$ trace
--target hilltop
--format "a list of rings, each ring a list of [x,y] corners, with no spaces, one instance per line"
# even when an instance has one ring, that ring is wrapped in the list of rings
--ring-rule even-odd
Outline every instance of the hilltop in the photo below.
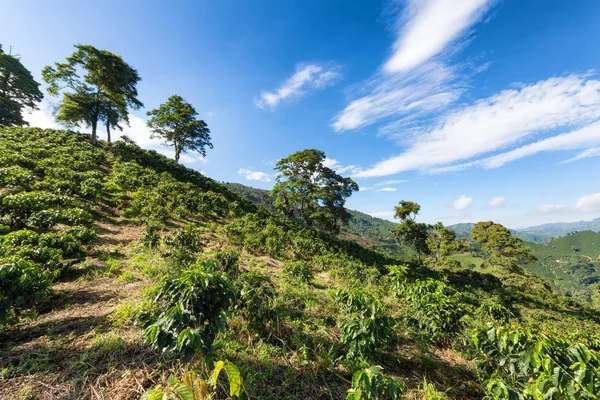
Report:
[[[182,370],[192,370],[208,381],[210,369],[221,364],[227,377],[203,387],[217,398],[228,398],[230,384],[236,397],[270,399],[341,399],[360,390],[370,390],[370,398],[443,399],[481,399],[498,385],[521,391],[549,381],[554,367],[582,371],[597,377],[599,312],[568,298],[558,296],[541,280],[526,273],[501,270],[483,273],[453,264],[421,264],[409,255],[392,256],[305,226],[277,215],[205,176],[155,152],[144,150],[129,140],[91,145],[88,135],[67,131],[0,127],[0,242],[0,296],[0,398],[139,398],[158,384],[183,393]],[[547,368],[522,370],[521,348],[515,349],[506,368],[495,348],[510,334],[526,349],[539,342],[537,357]],[[346,228],[369,239],[388,240],[389,223],[353,212],[355,221]],[[568,374],[544,390],[583,390]],[[577,364],[569,358],[574,347],[584,354]],[[513,379],[508,368],[519,368],[520,375]],[[592,391],[600,394],[600,387],[589,386]]]

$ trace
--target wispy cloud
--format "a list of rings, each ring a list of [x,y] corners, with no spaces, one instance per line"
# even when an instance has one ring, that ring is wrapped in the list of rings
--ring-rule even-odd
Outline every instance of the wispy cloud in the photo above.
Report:
[[[248,169],[243,168],[238,170],[238,174],[244,177],[246,180],[255,181],[270,182],[271,180],[269,174],[263,172],[257,171],[252,171]]]
[[[374,186],[378,187],[383,186],[387,186],[399,184],[407,182],[407,180],[389,180],[385,181],[374,184]]]
[[[445,108],[457,100],[463,91],[463,85],[457,75],[464,65],[450,66],[447,61],[457,48],[452,46],[474,24],[479,21],[495,0],[463,0],[459,2],[452,0],[407,0],[403,11],[398,17],[396,23],[397,37],[391,51],[392,55],[370,79],[361,86],[361,97],[354,100],[333,119],[332,128],[338,132],[357,129],[377,122],[383,119],[395,117],[400,119],[391,123],[381,129],[381,133],[396,136],[399,131],[405,132],[407,127],[412,127],[420,117]],[[474,74],[482,69],[473,68]]]
[[[505,198],[503,197],[493,197],[488,204],[489,207],[494,208],[499,208],[504,207],[505,203]]]
[[[571,75],[563,77],[553,78],[517,88],[503,91],[486,99],[480,100],[471,105],[445,115],[437,125],[409,143],[407,150],[397,156],[389,158],[358,174],[357,177],[371,177],[384,176],[410,170],[419,170],[425,172],[445,172],[475,166],[494,168],[511,161],[543,151],[566,149],[575,149],[600,143],[600,125],[594,124],[569,133],[545,139],[493,157],[460,165],[449,165],[520,143],[536,134],[560,128],[590,124],[600,119],[600,81],[581,75]]]
[[[593,157],[600,156],[600,147],[595,147],[591,148],[581,152],[575,156],[559,163],[557,164],[565,164],[574,162],[583,159]]]
[[[386,62],[384,67],[385,71],[391,73],[407,71],[423,63],[444,50],[450,43],[454,41],[468,28],[478,21],[486,9],[493,2],[486,0],[412,0],[407,2],[404,13],[400,17],[398,25],[399,34],[394,46],[394,52],[391,58]]]
[[[302,64],[297,66],[295,73],[283,83],[280,87],[273,91],[263,91],[255,104],[262,109],[273,109],[278,106],[280,102],[294,98],[298,98],[307,93],[308,90],[325,88],[335,82],[341,76],[337,67],[329,65],[309,64]]]
[[[423,66],[413,73],[390,76],[379,74],[372,79],[366,84],[366,88],[371,93],[353,101],[335,117],[332,126],[336,132],[358,129],[375,123],[385,118],[396,116],[404,116],[408,113],[412,113],[410,117],[406,117],[394,124],[399,128],[413,122],[420,116],[444,108],[457,100],[462,92],[461,87],[453,82],[455,78],[455,70],[435,61]]]
[[[399,189],[391,187],[390,187],[382,187],[384,188],[377,189],[377,191],[384,192],[395,192]]]
[[[473,198],[464,195],[460,195],[452,204],[453,209],[459,211],[461,211],[471,207],[474,201]]]

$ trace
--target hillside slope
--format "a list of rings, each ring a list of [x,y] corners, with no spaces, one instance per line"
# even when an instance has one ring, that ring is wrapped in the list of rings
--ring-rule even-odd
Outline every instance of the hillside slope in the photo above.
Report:
[[[240,397],[268,399],[344,399],[353,382],[352,376],[370,365],[384,368],[374,382],[394,384],[406,399],[442,398],[455,399],[483,399],[489,386],[501,378],[519,390],[545,378],[547,371],[528,372],[517,380],[510,382],[506,370],[490,370],[481,359],[497,367],[503,356],[486,350],[489,329],[535,329],[522,343],[529,347],[534,339],[544,341],[538,357],[548,366],[556,353],[563,369],[571,346],[589,351],[577,367],[587,366],[587,374],[600,382],[597,333],[600,329],[599,314],[568,299],[557,297],[539,279],[525,274],[505,274],[501,277],[458,268],[431,269],[310,229],[277,216],[201,174],[128,142],[90,146],[87,135],[55,130],[0,128],[0,275],[0,318],[0,399],[42,399],[67,398],[98,399],[133,399],[157,385],[175,385],[169,375],[180,377],[183,368],[194,370],[207,379],[212,360],[227,360],[236,364],[243,379]],[[229,398],[224,379],[214,390],[215,398]],[[566,394],[567,376],[554,389]],[[474,341],[473,331],[485,335]],[[587,389],[600,394],[600,386]]]

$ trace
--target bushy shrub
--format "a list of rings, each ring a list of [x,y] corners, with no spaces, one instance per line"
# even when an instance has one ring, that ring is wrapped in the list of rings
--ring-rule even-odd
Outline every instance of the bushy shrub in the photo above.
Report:
[[[306,263],[302,262],[295,261],[286,263],[282,269],[282,272],[284,280],[289,283],[309,283],[314,279],[313,273],[311,269]]]
[[[446,344],[458,334],[464,328],[461,319],[468,311],[467,305],[461,301],[461,294],[443,282],[432,279],[426,280],[418,280],[413,284],[405,287],[402,293],[408,305],[408,310],[409,320],[415,322],[425,335],[427,340],[436,344]]]
[[[474,346],[483,358],[480,363],[486,385],[488,399],[592,399],[600,396],[600,355],[580,341],[547,335],[537,331],[517,326],[507,327],[490,325],[473,333],[472,340]]]
[[[377,296],[373,293],[357,288],[353,288],[349,290],[340,289],[336,291],[334,298],[339,307],[350,313],[350,317],[337,324],[341,333],[340,342],[346,350],[346,356],[350,359],[370,358],[374,353],[376,349],[381,347],[388,341],[392,334],[392,319],[386,315],[383,305]]]
[[[248,324],[248,328],[258,334],[266,334],[268,323],[275,319],[276,313],[273,303],[275,296],[275,288],[270,278],[266,275],[254,272],[247,272],[240,275],[236,283],[238,295],[237,296],[235,308]]]
[[[165,278],[154,299],[157,311],[139,315],[139,320],[145,323],[144,336],[147,342],[154,347],[163,351],[171,351],[180,354],[185,360],[189,360],[200,351],[205,355],[209,353],[217,333],[226,328],[226,316],[234,297],[234,291],[230,281],[226,274],[212,270],[212,265],[209,261],[193,264],[181,272],[180,276],[172,278]]]
[[[49,292],[50,273],[39,265],[33,262],[15,257],[10,257],[6,258],[0,258],[0,323],[13,311],[18,315],[22,310],[33,307],[46,297]]]
[[[222,250],[214,253],[214,258],[216,262],[216,268],[220,271],[224,272],[234,277],[239,274],[239,270],[238,266],[240,257],[240,252],[233,250]]]
[[[383,374],[382,375],[383,368],[377,365],[362,369],[355,372],[352,379],[352,386],[347,393],[347,400],[393,400],[400,399],[407,389],[403,381],[395,380]]]

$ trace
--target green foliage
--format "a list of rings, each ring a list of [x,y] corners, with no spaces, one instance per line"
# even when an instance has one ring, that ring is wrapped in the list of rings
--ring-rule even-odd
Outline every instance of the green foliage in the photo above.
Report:
[[[345,225],[351,216],[344,208],[345,201],[353,192],[358,191],[358,186],[351,178],[343,178],[330,168],[324,165],[325,153],[311,148],[294,153],[278,161],[275,168],[279,173],[275,184],[270,195],[275,197],[274,206],[282,212],[286,217],[301,220],[308,226],[315,226],[327,232],[338,233],[341,225]]]
[[[174,95],[158,108],[148,112],[147,115],[151,117],[147,124],[152,132],[152,137],[162,139],[166,145],[173,146],[175,151],[175,161],[178,162],[181,152],[192,151],[200,153],[203,157],[206,156],[206,147],[213,148],[210,136],[210,131],[205,121],[196,119],[198,114],[195,109],[180,96]]]
[[[468,311],[465,303],[461,302],[461,294],[443,282],[432,279],[425,280],[417,280],[413,285],[406,285],[400,293],[405,299],[408,305],[408,313],[410,320],[415,322],[425,335],[427,340],[436,344],[446,344],[453,338],[464,328],[461,319]]]
[[[352,381],[352,386],[348,391],[347,400],[393,400],[400,399],[402,395],[406,392],[406,385],[401,381],[390,378],[382,373],[383,367],[376,365],[356,371],[353,376]]]
[[[229,397],[236,398],[240,396],[243,382],[240,372],[237,366],[229,361],[223,361],[219,360],[215,364],[213,369],[209,374],[208,380],[203,379],[196,373],[192,371],[186,371],[183,375],[183,382],[171,375],[168,380],[168,385],[164,387],[160,385],[144,394],[143,400],[163,400],[167,399],[190,400],[210,400],[216,397],[217,392],[218,382],[221,371],[226,371],[229,387]]]
[[[600,357],[597,351],[580,341],[547,335],[527,328],[518,327],[489,326],[473,333],[472,340],[475,347],[483,357],[480,364],[483,372],[488,378],[486,385],[489,399],[592,399],[600,396]]]
[[[351,315],[348,318],[342,321],[338,325],[341,335],[340,342],[346,350],[346,358],[353,359],[370,358],[374,353],[376,349],[382,347],[392,335],[392,319],[386,315],[383,305],[377,296],[373,293],[357,288],[353,288],[349,290],[338,289],[334,295],[337,305]]]
[[[32,110],[37,109],[37,104],[42,100],[43,95],[39,88],[40,85],[34,79],[30,71],[25,68],[17,57],[4,53],[0,46],[0,126],[21,126],[29,124],[23,118],[23,111],[27,109]],[[0,183],[2,179],[0,172]]]
[[[0,323],[4,321],[12,310],[18,315],[21,310],[31,308],[38,304],[41,300],[45,299],[49,292],[49,282],[51,278],[50,272],[34,262],[14,257],[4,258],[0,257]]]
[[[306,263],[302,262],[295,261],[286,263],[282,269],[282,273],[285,281],[289,283],[302,283],[306,284],[311,282],[314,278],[313,273],[311,269]]]
[[[193,264],[181,271],[180,276],[172,278],[166,277],[154,298],[157,310],[140,315],[139,319],[145,323],[144,336],[147,342],[157,349],[179,353],[185,360],[189,360],[200,351],[205,355],[209,353],[217,333],[226,328],[226,316],[234,297],[234,291],[227,275],[221,272],[215,271],[214,264],[208,261],[204,261],[197,264]]]
[[[532,256],[528,247],[524,246],[519,238],[512,236],[509,230],[500,224],[496,224],[491,221],[476,223],[471,232],[471,236],[473,240],[481,244],[483,250],[487,256],[486,262],[491,266],[504,268],[509,271],[518,273],[522,271],[520,265],[526,264],[535,261],[535,257]]]
[[[274,306],[275,288],[270,278],[266,275],[254,272],[247,272],[240,275],[236,283],[238,295],[236,301],[235,310],[247,321],[249,329],[259,334],[265,334],[267,331],[267,325],[276,318],[276,311]]]
[[[110,143],[110,127],[119,127],[121,121],[128,123],[128,106],[139,110],[143,105],[137,98],[137,91],[136,86],[140,78],[137,71],[127,64],[121,57],[106,50],[101,50],[89,45],[75,45],[76,51],[67,58],[65,63],[55,63],[55,67],[47,66],[42,70],[42,78],[49,84],[48,91],[51,96],[58,96],[63,90],[63,97],[59,105],[56,120],[68,126],[78,126],[82,124],[92,128],[92,144],[96,143],[98,121],[104,121],[107,129],[107,138]],[[79,74],[80,70],[86,71],[82,78]]]

